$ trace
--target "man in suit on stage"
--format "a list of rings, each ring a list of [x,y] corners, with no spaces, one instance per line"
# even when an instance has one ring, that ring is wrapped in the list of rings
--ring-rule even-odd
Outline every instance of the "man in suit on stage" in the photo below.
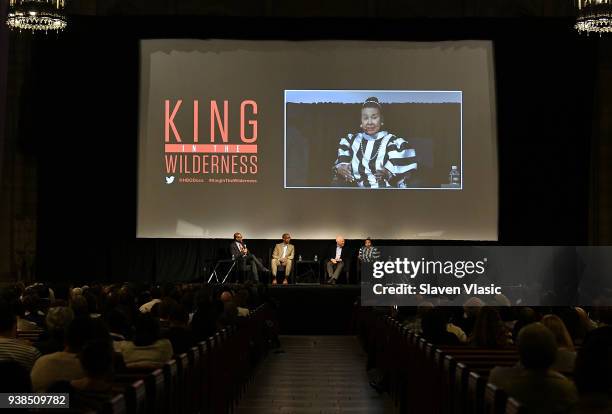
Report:
[[[345,246],[345,241],[343,237],[337,236],[335,245],[328,251],[327,255],[328,259],[326,261],[326,272],[328,279],[326,283],[331,284],[336,284],[343,269],[348,270],[350,265],[351,252],[349,248]]]
[[[272,283],[273,285],[277,284],[277,270],[279,265],[285,267],[283,285],[288,285],[288,276],[291,270],[295,251],[294,246],[290,244],[291,238],[289,234],[285,232],[282,236],[283,242],[275,245],[272,255],[271,265],[273,278]]]
[[[251,253],[249,251],[243,241],[244,240],[240,232],[235,233],[233,242],[230,244],[229,249],[233,259],[238,260],[238,265],[241,270],[250,270],[251,273],[254,280],[258,282],[259,278],[258,270],[269,272],[269,270]]]

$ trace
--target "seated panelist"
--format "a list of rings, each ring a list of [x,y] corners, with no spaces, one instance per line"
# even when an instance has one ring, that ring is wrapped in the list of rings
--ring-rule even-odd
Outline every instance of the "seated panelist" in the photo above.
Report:
[[[271,268],[273,277],[272,284],[277,284],[277,270],[279,265],[285,267],[283,284],[288,285],[288,276],[291,271],[295,251],[294,247],[291,243],[290,245],[291,237],[289,233],[282,234],[282,243],[276,244],[272,254]]]
[[[258,271],[269,272],[269,269],[263,266],[260,260],[251,253],[250,253],[245,244],[241,233],[238,232],[234,234],[234,239],[232,243],[230,243],[229,249],[233,259],[239,261],[238,263],[241,269],[249,271],[251,274],[254,281],[259,281],[259,275]]]
[[[351,252],[349,248],[345,246],[345,239],[341,236],[337,236],[335,246],[330,247],[328,251],[325,266],[327,278],[326,283],[333,285],[337,283],[339,276],[344,268],[348,269],[350,265]]]

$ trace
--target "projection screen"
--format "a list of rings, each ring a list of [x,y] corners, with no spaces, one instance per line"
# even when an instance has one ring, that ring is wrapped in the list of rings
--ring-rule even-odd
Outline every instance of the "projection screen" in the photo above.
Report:
[[[141,40],[137,236],[148,238],[229,238],[238,231],[248,238],[277,239],[286,231],[297,239],[330,239],[340,234],[347,238],[466,240],[498,240],[498,178],[496,116],[492,43],[487,41],[424,42],[187,40]]]

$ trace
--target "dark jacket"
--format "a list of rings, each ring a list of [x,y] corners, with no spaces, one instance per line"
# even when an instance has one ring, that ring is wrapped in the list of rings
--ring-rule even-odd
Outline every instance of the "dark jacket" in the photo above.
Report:
[[[344,262],[344,267],[349,266],[352,258],[352,250],[346,245],[342,248],[341,255],[342,262]],[[335,243],[329,247],[326,251],[326,256],[322,259],[326,260],[326,261],[336,257],[336,249],[337,245]]]

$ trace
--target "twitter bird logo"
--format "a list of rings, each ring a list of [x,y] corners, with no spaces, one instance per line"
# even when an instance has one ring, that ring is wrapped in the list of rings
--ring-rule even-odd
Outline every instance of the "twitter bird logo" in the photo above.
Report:
[[[174,181],[175,177],[173,176],[168,176],[170,177],[165,177],[166,183],[167,184],[172,184]]]

